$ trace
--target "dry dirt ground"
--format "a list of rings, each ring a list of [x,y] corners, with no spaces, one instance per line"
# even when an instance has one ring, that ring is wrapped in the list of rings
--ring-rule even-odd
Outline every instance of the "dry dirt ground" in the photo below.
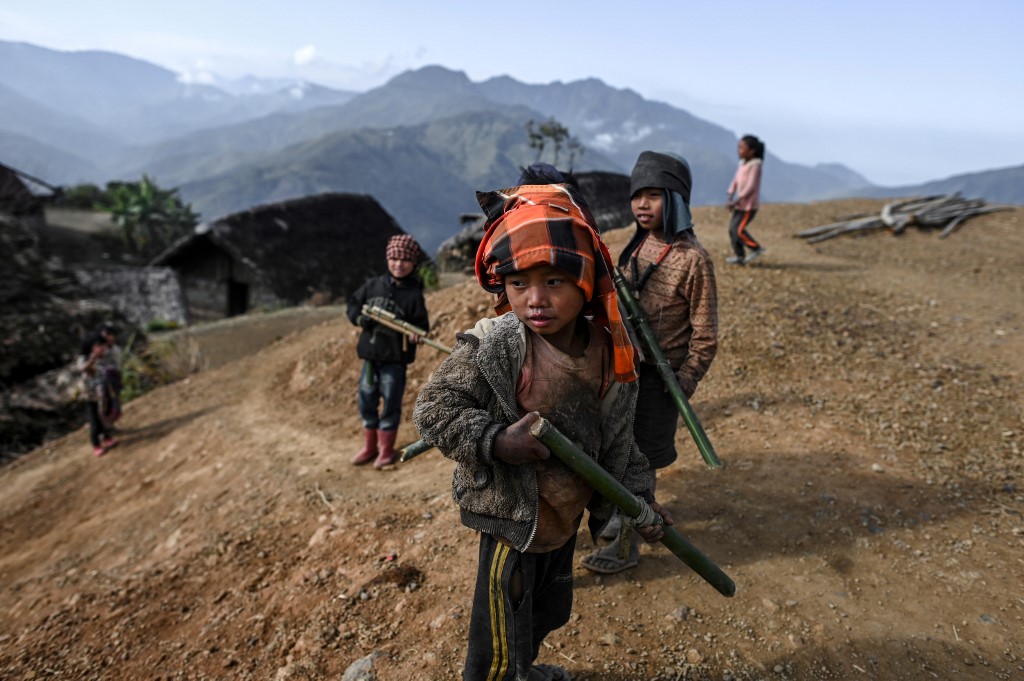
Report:
[[[716,260],[720,288],[721,344],[718,359],[693,402],[726,466],[709,471],[681,430],[681,460],[660,477],[659,496],[677,516],[677,527],[736,579],[737,596],[724,599],[659,546],[646,547],[639,569],[600,578],[578,567],[576,605],[571,623],[548,639],[540,661],[564,665],[577,680],[686,679],[1024,679],[1024,495],[1021,458],[1024,271],[1024,210],[978,218],[943,242],[932,232],[836,239],[814,247],[790,236],[796,231],[879,203],[847,202],[766,206],[751,227],[770,251],[756,266],[728,268],[725,211],[697,209],[698,233]],[[352,328],[341,318],[284,337],[256,354],[161,389],[127,405],[122,445],[98,460],[90,455],[84,430],[73,433],[0,470],[0,679],[339,679],[352,663],[373,653],[378,679],[455,679],[463,659],[477,537],[461,526],[449,496],[451,465],[435,451],[385,472],[349,466],[360,431],[355,409],[356,364]],[[487,298],[469,282],[429,296],[437,337],[446,340],[486,312]],[[413,371],[406,408],[440,357],[426,348]],[[614,253],[625,241],[622,231],[607,236]],[[590,537],[580,534],[580,553],[591,550]],[[407,421],[400,440],[416,438]]]

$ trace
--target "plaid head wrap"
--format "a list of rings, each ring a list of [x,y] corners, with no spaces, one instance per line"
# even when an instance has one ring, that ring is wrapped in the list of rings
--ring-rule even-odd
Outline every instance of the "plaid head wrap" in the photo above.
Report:
[[[593,315],[594,323],[607,329],[611,336],[616,380],[627,383],[636,380],[635,350],[621,316],[611,273],[613,269],[610,253],[594,227],[594,221],[582,197],[567,184],[548,185],[527,185],[491,192],[478,192],[477,198],[486,215],[486,232],[477,252],[475,266],[476,277],[484,289],[499,296],[495,311],[501,315],[511,309],[504,291],[504,275],[544,264],[550,265],[565,273],[585,294],[584,314]]]
[[[422,249],[412,236],[405,234],[392,236],[389,241],[386,250],[386,257],[390,259],[409,260],[414,262],[418,262],[422,254]]]

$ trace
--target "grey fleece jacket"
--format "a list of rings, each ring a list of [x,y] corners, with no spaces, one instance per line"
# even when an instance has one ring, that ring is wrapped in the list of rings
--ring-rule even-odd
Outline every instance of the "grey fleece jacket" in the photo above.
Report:
[[[457,463],[452,482],[453,499],[459,505],[463,524],[472,529],[505,538],[520,552],[528,549],[535,535],[539,500],[535,466],[509,464],[493,457],[492,450],[496,434],[519,419],[514,391],[525,359],[527,329],[511,312],[497,318],[481,320],[473,329],[459,336],[452,355],[445,359],[419,394],[412,418],[421,437]],[[602,438],[597,461],[628,489],[649,502],[654,499],[649,488],[648,462],[635,443],[632,430],[638,384],[615,382],[601,402]],[[589,504],[591,533],[597,533],[609,519],[615,507],[596,493]]]

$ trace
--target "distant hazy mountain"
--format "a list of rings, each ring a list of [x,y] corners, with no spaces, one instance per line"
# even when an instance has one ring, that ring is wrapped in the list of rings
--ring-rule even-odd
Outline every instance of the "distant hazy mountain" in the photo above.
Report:
[[[64,153],[90,159],[91,164],[100,165],[110,160],[121,147],[121,143],[114,137],[88,121],[43,105],[18,93],[0,83],[0,131],[33,139],[40,144],[62,150]],[[6,160],[7,147],[0,146],[0,161]],[[0,68],[0,75],[5,70]],[[62,173],[66,178],[69,173]]]
[[[306,81],[287,78],[262,78],[249,75],[234,79],[223,78],[215,74],[209,74],[209,79],[202,82],[235,97],[258,96],[286,92],[298,99],[321,96],[317,93],[323,93],[332,98],[337,97],[344,100],[350,99],[358,93],[335,90]],[[189,82],[190,77],[179,78],[184,82]],[[337,101],[321,102],[317,105],[328,103],[341,103]]]
[[[109,179],[135,178],[147,172],[165,186],[176,186],[209,219],[256,204],[327,191],[369,193],[431,249],[455,228],[458,213],[475,209],[473,190],[494,188],[515,180],[519,167],[535,160],[524,129],[527,121],[557,117],[587,149],[576,161],[576,170],[604,170],[628,173],[640,151],[648,148],[682,153],[694,168],[694,203],[720,203],[737,165],[734,132],[664,103],[647,100],[629,89],[613,88],[596,79],[531,86],[503,76],[475,84],[463,73],[434,65],[401,74],[381,87],[356,95],[306,83],[248,77],[231,81],[204,74],[202,83],[184,81],[172,71],[134,59],[105,52],[58,52],[20,43],[0,42],[0,146],[0,161],[18,149],[16,159],[35,158],[56,177],[72,177],[98,169]],[[832,162],[811,166],[785,162],[770,152],[765,164],[764,199],[771,201],[798,201],[840,196],[921,193],[959,182],[965,193],[981,193],[994,200],[1019,200],[1021,168],[974,174],[914,188],[875,188],[853,170]],[[965,188],[976,180],[1005,193]]]
[[[130,172],[135,172],[152,164],[158,165],[173,178],[182,178],[174,163],[189,163],[197,158],[210,155],[227,156],[277,151],[290,146],[345,130],[415,125],[439,118],[475,111],[501,111],[508,108],[487,99],[475,92],[475,87],[464,74],[437,67],[426,67],[417,71],[400,74],[383,86],[354,97],[343,105],[327,106],[311,111],[278,113],[239,124],[204,130],[151,146],[133,150],[126,155],[120,167]]]
[[[554,116],[566,124],[588,149],[577,161],[578,169],[601,169],[628,172],[640,151],[651,148],[682,152],[695,170],[695,203],[721,202],[736,165],[736,136],[728,130],[663,103],[646,101],[633,91],[612,88],[593,78],[568,84],[527,85],[504,76],[475,84],[462,73],[434,65],[399,75],[385,85],[358,96],[344,104],[303,112],[277,114],[236,125],[202,131],[150,147],[133,150],[122,166],[130,175],[146,169],[166,183],[190,182],[208,174],[227,173],[269,153],[346,130],[408,126],[471,112],[539,120]],[[769,155],[765,191],[768,200],[799,200],[848,194],[869,185],[864,178],[838,164],[811,167],[788,163]],[[469,164],[499,152],[496,147],[508,142],[482,139],[465,158]],[[534,151],[524,148],[519,164],[533,161]],[[514,133],[518,141],[525,141],[525,130]]]
[[[640,152],[649,149],[677,152],[688,160],[694,173],[693,199],[695,203],[721,203],[737,166],[736,148],[737,138],[733,132],[664,103],[647,100],[631,90],[613,88],[594,78],[568,83],[557,82],[545,85],[529,85],[502,75],[479,84],[479,91],[494,101],[525,106],[554,116],[578,136],[588,149],[596,149],[613,159],[628,173]],[[839,164],[823,164],[814,167],[788,163],[769,153],[765,165],[763,193],[766,200],[802,200],[847,194],[870,184],[865,178]]]
[[[396,218],[403,228],[417,236],[426,248],[432,250],[457,227],[457,217],[460,212],[476,211],[475,190],[510,186],[531,153],[523,129],[530,112],[515,109],[511,115],[489,111],[470,112],[417,125],[380,129],[362,128],[338,132],[273,152],[247,157],[216,174],[181,184],[182,196],[208,219],[258,204],[311,194],[340,190],[370,193]],[[611,163],[595,154],[595,162]]]
[[[112,138],[118,146],[151,143],[206,128],[233,124],[282,111],[304,111],[321,106],[336,105],[351,99],[354,93],[339,91],[304,82],[245,80],[239,86],[248,92],[235,94],[204,83],[183,83],[174,72],[138,59],[101,51],[67,52],[52,50],[24,43],[0,41],[0,110],[26,109],[26,101],[77,120]],[[70,152],[80,154],[90,152],[82,144],[53,135],[51,129],[42,125],[29,129],[15,129],[0,117],[0,128],[32,136],[42,142],[65,147]]]
[[[249,77],[232,81],[208,75],[200,82],[184,82],[175,72],[137,59],[101,51],[63,52],[22,43],[0,41],[0,112],[20,112],[17,116],[0,118],[0,129],[23,135],[76,156],[86,158],[113,177],[135,177],[145,171],[177,184],[227,173],[283,149],[348,130],[413,126],[466,113],[485,112],[539,119],[553,116],[565,123],[587,148],[577,167],[628,172],[640,150],[654,148],[684,153],[695,169],[694,202],[719,202],[735,167],[734,133],[664,103],[649,101],[629,89],[615,89],[594,78],[575,82],[527,85],[505,76],[474,84],[464,73],[433,65],[401,74],[381,87],[357,96],[306,83]],[[796,200],[846,194],[869,183],[851,171],[830,166],[801,166],[770,156],[766,165],[765,198]],[[477,143],[467,161],[498,152]],[[531,162],[534,153],[526,149],[519,163]],[[38,106],[50,113],[35,116]]]
[[[0,71],[0,83],[28,98],[56,110],[73,114],[103,127],[118,119],[125,111],[175,99],[187,88],[177,81],[177,76],[171,71],[144,61],[113,53],[98,51],[67,52],[48,49],[25,43],[0,41],[0,61],[4,66]]]
[[[34,176],[50,184],[59,185],[75,184],[85,182],[100,182],[104,175],[95,165],[84,159],[26,136],[0,130],[0,159],[4,164]]]
[[[993,202],[1024,204],[1024,165],[958,175],[943,179],[920,184],[895,187],[873,187],[859,194],[866,196],[879,197],[902,197],[936,195],[958,192],[968,198],[981,198]]]

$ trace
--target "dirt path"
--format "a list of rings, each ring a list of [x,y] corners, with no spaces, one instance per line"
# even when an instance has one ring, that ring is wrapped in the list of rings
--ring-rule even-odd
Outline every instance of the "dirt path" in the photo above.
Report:
[[[726,268],[725,213],[698,208],[698,232],[718,264],[723,338],[719,357],[694,402],[726,467],[709,472],[681,432],[682,460],[659,477],[659,496],[675,512],[681,530],[729,572],[739,587],[735,599],[723,599],[659,547],[646,548],[639,568],[620,576],[597,577],[578,568],[576,606],[571,624],[549,638],[541,660],[566,666],[576,679],[1011,679],[1024,677],[1024,579],[1021,463],[1024,264],[1023,211],[978,219],[942,243],[931,233],[835,240],[815,248],[788,236],[799,229],[865,208],[871,202],[837,202],[807,206],[767,206],[751,228],[770,248],[759,267]],[[462,661],[476,551],[475,536],[461,526],[449,496],[451,465],[435,452],[387,472],[350,467],[358,433],[354,385],[358,370],[350,325],[338,319],[286,336],[259,353],[155,392],[128,405],[123,444],[101,460],[90,457],[84,432],[73,433],[0,470],[0,678],[337,679],[353,661],[379,651],[375,666],[379,679],[455,679]],[[486,312],[487,298],[469,283],[433,294],[428,301],[440,337],[448,337]],[[425,381],[438,358],[426,349],[410,377],[413,389]],[[621,231],[608,236],[613,252],[625,242]],[[406,422],[400,440],[416,437]],[[579,553],[592,546],[584,532]]]

